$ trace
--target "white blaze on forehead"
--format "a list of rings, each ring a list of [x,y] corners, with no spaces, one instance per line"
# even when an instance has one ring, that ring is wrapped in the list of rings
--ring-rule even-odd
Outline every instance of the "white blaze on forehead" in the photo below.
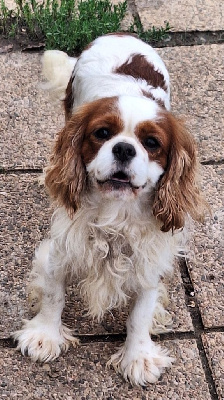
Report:
[[[159,107],[155,102],[148,99],[143,99],[136,97],[122,96],[118,98],[118,107],[121,119],[124,126],[123,130],[109,140],[105,142],[99,150],[97,155],[87,167],[87,171],[91,174],[93,174],[97,180],[103,181],[121,168],[117,163],[113,153],[113,148],[117,143],[122,142],[129,143],[135,148],[136,154],[130,162],[126,166],[122,166],[123,171],[131,178],[131,182],[134,187],[142,187],[147,184],[151,187],[155,185],[161,175],[164,171],[162,167],[155,161],[151,161],[147,151],[139,140],[135,133],[135,129],[138,124],[144,121],[150,120],[152,121],[157,119]]]
[[[150,99],[142,98],[131,96],[120,96],[118,99],[118,106],[124,125],[123,135],[131,136],[137,140],[137,146],[139,153],[142,153],[140,157],[133,160],[132,165],[136,164],[135,167],[137,172],[136,177],[140,186],[142,180],[150,180],[152,184],[155,184],[164,171],[162,167],[155,161],[148,160],[148,155],[145,149],[143,149],[135,135],[135,129],[138,124],[145,121],[154,121],[158,120],[158,113],[160,108],[156,102]]]
[[[140,123],[146,121],[157,121],[158,115],[159,107],[156,102],[150,99],[142,97],[126,96],[120,96],[118,99],[118,106],[122,119],[124,123],[124,133],[128,133],[129,135],[135,131],[135,127]]]

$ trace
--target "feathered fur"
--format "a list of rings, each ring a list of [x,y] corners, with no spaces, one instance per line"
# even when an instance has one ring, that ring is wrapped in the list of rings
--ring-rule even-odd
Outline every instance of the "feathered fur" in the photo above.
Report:
[[[134,37],[121,34],[97,38],[76,60],[60,52],[45,52],[43,64],[45,77],[50,79],[49,87],[55,99],[64,99],[65,126],[58,134],[50,163],[46,170],[46,186],[56,205],[56,209],[52,219],[50,238],[42,242],[36,253],[31,274],[30,291],[30,300],[37,315],[30,321],[26,321],[22,329],[13,334],[22,353],[27,352],[33,360],[48,361],[55,359],[62,350],[67,350],[69,343],[78,344],[71,331],[62,324],[61,318],[67,281],[72,279],[74,275],[80,279],[80,288],[91,316],[100,320],[106,311],[124,305],[130,300],[133,304],[127,323],[127,338],[124,345],[111,357],[110,364],[133,384],[155,383],[165,368],[174,361],[163,348],[152,342],[150,334],[165,331],[170,327],[170,317],[164,307],[167,303],[167,297],[161,277],[172,271],[174,259],[183,249],[187,221],[190,217],[198,221],[202,218],[204,205],[196,182],[196,150],[194,141],[182,122],[170,113],[170,101],[169,75],[163,62],[153,48]]]

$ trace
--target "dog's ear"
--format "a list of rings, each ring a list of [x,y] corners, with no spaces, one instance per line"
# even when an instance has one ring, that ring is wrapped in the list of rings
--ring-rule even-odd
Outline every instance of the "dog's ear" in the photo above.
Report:
[[[48,189],[51,196],[56,200],[58,204],[66,207],[69,211],[76,210],[80,202],[80,194],[84,191],[86,183],[86,170],[81,155],[81,151],[85,130],[85,110],[82,108],[74,114],[59,133],[51,158],[50,166],[46,170],[45,184]]]
[[[204,217],[205,203],[202,198],[196,182],[196,172],[197,168],[196,155],[196,147],[193,139],[186,129],[182,122],[169,113],[165,113],[159,124],[166,132],[170,140],[170,146],[168,155],[167,166],[165,172],[161,178],[156,189],[153,207],[153,214],[163,223],[161,230],[166,232],[170,230],[174,231],[183,227],[185,222],[186,214],[189,214],[194,220],[202,222]]]

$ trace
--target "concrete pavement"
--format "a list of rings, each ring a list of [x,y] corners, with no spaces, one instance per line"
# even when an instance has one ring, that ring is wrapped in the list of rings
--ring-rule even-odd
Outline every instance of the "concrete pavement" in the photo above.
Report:
[[[80,336],[81,344],[77,349],[72,349],[53,363],[44,365],[31,363],[29,359],[16,352],[9,338],[10,332],[19,327],[21,318],[29,316],[26,300],[25,285],[36,243],[47,235],[52,210],[44,189],[37,184],[42,168],[46,165],[55,134],[64,123],[58,106],[50,104],[47,94],[39,91],[41,53],[12,52],[0,55],[0,133],[1,152],[0,157],[1,233],[0,237],[1,255],[0,274],[1,278],[0,305],[1,324],[0,332],[0,399],[82,399],[124,399],[145,400],[188,399],[207,400],[224,399],[224,318],[223,233],[224,149],[223,142],[224,44],[203,46],[162,48],[158,50],[168,67],[172,84],[172,108],[175,113],[183,116],[197,141],[201,166],[203,190],[212,210],[212,217],[207,217],[205,226],[196,226],[194,235],[190,244],[189,259],[176,268],[173,280],[169,282],[171,302],[169,308],[174,320],[173,332],[155,338],[167,346],[176,359],[172,369],[166,371],[156,385],[150,385],[145,388],[133,388],[112,370],[105,369],[106,362],[124,338],[127,310],[106,315],[101,324],[94,323],[84,315],[82,303],[75,285],[68,290],[63,320]],[[222,1],[212,2],[205,0],[203,8],[200,1],[191,0],[166,2],[158,0],[129,1],[130,10],[137,11],[144,25],[163,25],[163,18],[168,19],[174,30],[183,30],[223,29],[224,15]]]

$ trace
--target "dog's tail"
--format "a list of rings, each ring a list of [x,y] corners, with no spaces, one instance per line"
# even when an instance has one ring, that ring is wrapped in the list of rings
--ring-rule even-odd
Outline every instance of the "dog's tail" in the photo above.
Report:
[[[40,85],[42,89],[48,90],[51,96],[53,101],[57,101],[64,100],[65,96],[65,92],[70,78],[75,65],[77,61],[77,58],[70,57],[65,53],[61,51],[57,50],[46,50],[42,58],[42,73],[47,82],[44,82]]]

